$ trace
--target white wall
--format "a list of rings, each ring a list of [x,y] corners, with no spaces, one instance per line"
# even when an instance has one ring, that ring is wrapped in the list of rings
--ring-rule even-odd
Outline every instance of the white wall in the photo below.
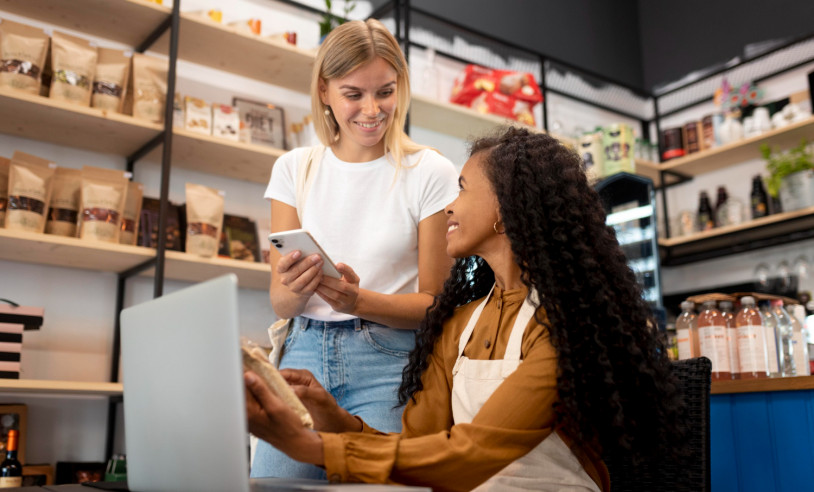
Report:
[[[116,278],[115,274],[0,261],[0,294],[22,304],[46,307],[45,322],[40,331],[26,332],[22,364],[22,377],[36,379],[107,381],[109,371],[115,306]],[[95,461],[103,459],[107,405],[106,398],[38,397],[2,394],[0,402],[23,402],[29,405],[28,462]],[[762,261],[774,267],[783,259],[790,263],[802,253],[814,262],[814,240],[664,270],[663,286],[666,293],[750,280],[756,263]],[[213,102],[228,103],[235,94],[284,104],[289,121],[299,119],[308,112],[309,100],[305,95],[185,62],[179,62],[177,91]],[[245,0],[229,2],[228,6],[218,0],[183,0],[184,10],[222,8],[225,21],[258,16],[263,20],[263,35],[283,30],[297,30],[299,46],[307,48],[317,46],[316,18],[265,0]],[[225,213],[254,217],[264,238],[270,217],[269,205],[262,197],[265,186],[176,168],[170,180],[170,201],[184,202],[184,182],[205,184],[226,191]],[[747,200],[751,175],[764,171],[763,163],[758,159],[702,176],[667,192],[671,215],[685,209],[696,209],[698,192],[704,188],[714,196],[716,186],[726,184],[731,196]],[[86,164],[123,170],[125,158],[91,152],[0,134],[0,155],[9,156],[17,149],[54,160],[58,165],[78,168]],[[638,131],[638,123],[553,95],[549,100],[549,122],[559,121],[566,133],[618,121],[626,122]],[[240,290],[241,332],[258,341],[264,340],[266,327],[274,319],[266,291]],[[465,141],[413,126],[412,137],[419,142],[436,147],[460,168],[466,159]],[[803,73],[812,69],[808,66],[765,84],[768,101],[806,88]],[[134,178],[145,185],[145,196],[158,197],[160,163],[146,161],[137,163]],[[441,99],[448,99],[451,84],[462,65],[438,58],[436,64]],[[129,279],[126,292],[126,306],[152,298],[152,278]],[[426,65],[423,51],[414,48],[411,53],[416,93],[426,91],[416,78]],[[710,111],[707,107],[667,120],[661,127],[681,124]],[[186,282],[166,281],[166,294],[186,286]],[[371,7],[362,1],[352,17],[364,17]],[[35,20],[20,18],[0,11],[0,16],[46,27]],[[124,452],[121,425],[115,452]],[[95,40],[102,46],[128,48],[105,40]],[[535,114],[539,124],[542,110],[538,104]],[[808,288],[814,290],[808,278]]]

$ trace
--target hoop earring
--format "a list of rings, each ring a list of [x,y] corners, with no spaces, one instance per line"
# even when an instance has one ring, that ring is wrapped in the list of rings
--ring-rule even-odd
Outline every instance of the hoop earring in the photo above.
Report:
[[[496,234],[505,234],[505,231],[502,232],[498,231],[497,226],[498,221],[493,224],[493,228]]]

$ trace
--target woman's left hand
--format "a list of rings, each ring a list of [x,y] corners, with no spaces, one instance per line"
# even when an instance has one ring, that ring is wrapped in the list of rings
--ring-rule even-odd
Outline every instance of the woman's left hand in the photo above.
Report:
[[[244,374],[244,382],[246,389],[246,405],[249,431],[257,437],[266,441],[295,460],[318,465],[324,464],[324,457],[321,439],[318,434],[304,427],[298,415],[290,408],[253,372],[247,370]]]
[[[342,279],[336,279],[324,275],[316,291],[317,295],[328,303],[335,311],[348,314],[354,314],[357,305],[359,293],[359,284],[360,280],[358,276],[351,267],[343,263],[337,263],[336,268],[342,275]]]

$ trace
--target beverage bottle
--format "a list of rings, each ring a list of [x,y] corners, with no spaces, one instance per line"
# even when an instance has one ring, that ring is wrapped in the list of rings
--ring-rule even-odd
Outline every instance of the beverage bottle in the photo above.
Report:
[[[740,373],[738,351],[737,329],[735,321],[735,315],[733,311],[733,303],[730,301],[720,301],[719,306],[722,314],[725,320],[727,329],[727,342],[729,351],[731,371],[733,379],[740,379]]]
[[[678,351],[678,359],[681,360],[700,356],[700,349],[697,325],[697,317],[694,310],[695,304],[691,301],[685,301],[681,303],[682,312],[675,321]]]
[[[752,183],[752,189],[750,198],[752,218],[755,219],[769,215],[769,198],[760,175],[754,175]]]
[[[11,429],[8,433],[8,439],[6,449],[6,455],[5,459],[0,466],[0,488],[22,487],[22,466],[17,457],[18,441],[18,430]]]
[[[759,301],[759,308],[763,316],[763,320],[767,350],[768,361],[768,365],[767,369],[770,377],[779,377],[781,373],[779,365],[777,335],[777,327],[778,321],[771,309],[769,301]]]
[[[698,229],[700,231],[712,230],[715,226],[714,215],[708,195],[705,191],[701,191],[699,197],[699,205],[697,217]]]
[[[740,369],[740,379],[748,379],[767,378],[768,359],[762,313],[757,309],[754,297],[746,296],[740,299],[741,307],[734,317],[738,336],[738,346]]]
[[[725,218],[725,205],[729,198],[728,193],[725,186],[719,186],[717,190],[717,196],[714,211],[714,219],[716,226],[720,227],[726,223]]]
[[[703,302],[703,310],[698,314],[697,322],[700,344],[700,355],[709,358],[712,363],[712,381],[731,379],[731,373],[729,355],[729,348],[727,342],[727,332],[726,323],[723,316],[716,306],[716,301],[712,300]]]
[[[800,305],[795,305],[790,307],[789,314],[791,320],[793,335],[793,348],[796,373],[799,376],[807,376],[811,375],[811,370],[809,362],[810,358],[808,343],[809,336],[808,331],[800,320],[804,319],[805,309]]]
[[[776,334],[777,338],[779,363],[781,375],[785,377],[796,375],[796,369],[794,356],[793,339],[793,328],[790,316],[784,307],[782,300],[772,300],[770,303],[771,309],[778,321]]]

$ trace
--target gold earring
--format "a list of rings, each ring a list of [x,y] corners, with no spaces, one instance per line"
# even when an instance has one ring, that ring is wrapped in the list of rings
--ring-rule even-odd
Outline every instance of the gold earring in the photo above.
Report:
[[[502,232],[498,231],[497,226],[498,222],[496,222],[493,224],[493,228],[496,234],[505,234],[505,231]]]

